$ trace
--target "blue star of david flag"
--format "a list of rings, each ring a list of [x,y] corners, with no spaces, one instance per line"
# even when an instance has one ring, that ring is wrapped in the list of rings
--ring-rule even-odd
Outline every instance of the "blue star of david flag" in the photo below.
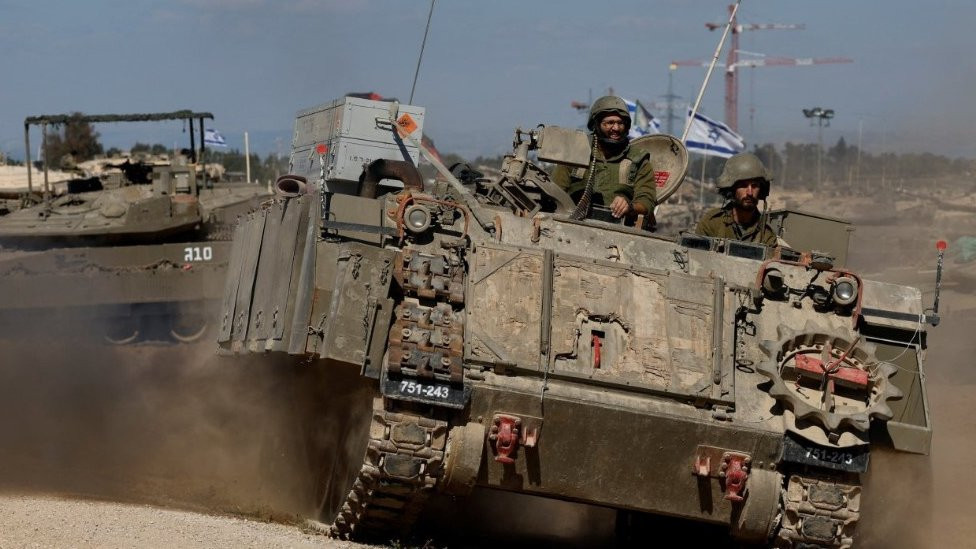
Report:
[[[204,133],[204,144],[207,145],[219,147],[227,147],[226,141],[223,136],[215,129],[207,128]]]
[[[743,138],[723,123],[709,118],[696,112],[690,122],[690,128],[685,143],[689,152],[695,152],[705,155],[727,158],[745,150],[745,142]],[[688,115],[690,118],[692,114],[689,108]]]
[[[661,126],[657,119],[638,101],[633,101],[623,98],[624,101],[627,106],[632,122],[628,137],[632,139],[645,135],[661,133]]]

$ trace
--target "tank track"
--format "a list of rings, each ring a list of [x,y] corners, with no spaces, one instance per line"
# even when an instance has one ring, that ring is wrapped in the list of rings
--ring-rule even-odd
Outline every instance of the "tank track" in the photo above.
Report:
[[[844,484],[808,476],[793,475],[789,477],[783,496],[783,514],[780,527],[775,539],[774,547],[799,549],[808,548],[834,548],[845,549],[853,546],[854,531],[860,515],[860,501],[861,489],[858,485]]]
[[[362,467],[331,528],[331,535],[343,539],[389,541],[391,537],[405,534],[415,521],[428,497],[442,476],[449,425],[447,421],[432,418],[403,409],[392,411],[394,407],[410,405],[383,397],[375,399],[367,449]],[[458,383],[463,379],[461,362],[463,329],[462,316],[455,314],[453,305],[463,305],[463,269],[456,268],[461,259],[427,255],[406,247],[396,264],[395,277],[406,294],[396,308],[396,320],[388,337],[389,357],[384,362],[388,371],[411,377],[438,378]],[[430,306],[421,305],[417,298],[424,298],[433,302]]]
[[[377,398],[374,402],[370,436],[362,467],[330,530],[331,536],[348,540],[378,540],[389,541],[390,537],[404,534],[414,523],[431,491],[441,476],[449,423],[410,413],[387,411],[384,404],[385,399]]]

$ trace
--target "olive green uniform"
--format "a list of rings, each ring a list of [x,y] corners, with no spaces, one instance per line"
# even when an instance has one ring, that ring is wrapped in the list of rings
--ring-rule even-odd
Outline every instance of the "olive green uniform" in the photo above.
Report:
[[[641,204],[651,213],[656,203],[656,190],[654,176],[649,153],[645,151],[632,150],[628,144],[619,154],[606,159],[598,148],[595,152],[593,194],[592,203],[609,206],[615,196],[622,196],[634,204]],[[575,170],[559,164],[552,172],[552,180],[569,194],[574,200],[578,200],[586,185],[589,175],[589,170]],[[625,176],[621,178],[621,164],[626,159],[630,159],[630,165],[625,167]]]
[[[768,224],[763,224],[764,229],[760,230],[760,221],[762,216],[758,215],[750,225],[740,225],[734,221],[731,202],[724,207],[708,210],[699,221],[695,229],[695,233],[705,236],[719,238],[730,239],[773,246],[777,244],[776,234]]]

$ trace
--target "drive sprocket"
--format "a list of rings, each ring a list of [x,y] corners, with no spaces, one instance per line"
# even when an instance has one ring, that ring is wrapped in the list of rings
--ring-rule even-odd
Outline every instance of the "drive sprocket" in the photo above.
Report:
[[[779,341],[764,341],[762,348],[768,358],[757,369],[773,383],[768,389],[769,394],[791,410],[799,420],[809,420],[822,426],[830,433],[850,428],[861,432],[868,431],[872,417],[883,420],[892,419],[893,413],[887,402],[902,397],[902,393],[889,379],[898,371],[895,365],[878,360],[875,354],[875,344],[863,341],[860,337],[830,332],[809,324],[800,332],[781,326],[778,331]]]

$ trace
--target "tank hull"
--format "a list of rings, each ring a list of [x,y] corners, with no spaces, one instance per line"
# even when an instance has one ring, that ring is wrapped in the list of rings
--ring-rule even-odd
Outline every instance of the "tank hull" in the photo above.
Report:
[[[637,228],[568,213],[572,201],[538,169],[528,169],[531,146],[577,167],[573,132],[516,132],[515,149],[498,180],[423,189],[405,183],[403,192],[376,197],[376,189],[360,185],[360,197],[334,192],[328,184],[300,186],[301,192],[283,193],[237,226],[221,308],[218,344],[229,353],[288,354],[316,368],[357,370],[376,390],[362,462],[348,479],[348,495],[322,510],[339,537],[388,539],[409,529],[431,493],[462,497],[481,487],[729,526],[729,536],[744,543],[850,548],[860,515],[861,483],[874,445],[926,454],[931,438],[923,370],[926,316],[918,289],[865,280],[826,252],[804,251],[688,235],[661,237]],[[681,142],[662,135],[648,153],[681,158]],[[822,220],[809,232],[831,239],[837,220]],[[674,159],[662,182],[684,170]],[[295,135],[310,129],[300,112]],[[847,241],[826,242],[845,252]],[[411,127],[398,119],[388,127]]]
[[[206,330],[212,328],[225,280],[231,245],[230,241],[201,241],[191,242],[134,246],[65,248],[31,252],[6,252],[0,256],[0,275],[4,282],[0,289],[0,330],[8,339],[48,333],[64,337],[121,340],[136,336],[129,342],[144,341],[176,342],[203,338]]]

